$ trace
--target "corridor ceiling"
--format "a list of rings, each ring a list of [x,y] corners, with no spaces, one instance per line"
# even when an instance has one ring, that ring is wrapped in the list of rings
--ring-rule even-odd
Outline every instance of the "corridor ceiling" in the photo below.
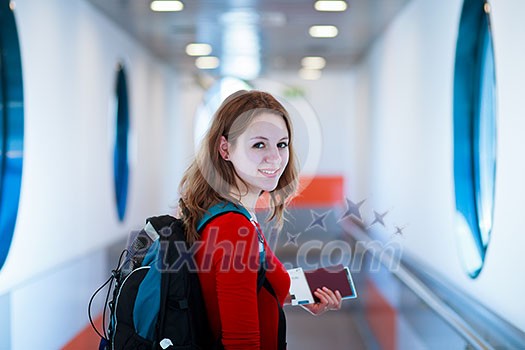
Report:
[[[187,55],[185,51],[186,45],[192,42],[204,42],[212,45],[213,49],[212,55],[221,57],[227,53],[224,40],[225,27],[230,23],[237,21],[250,25],[256,29],[262,72],[270,70],[299,70],[301,66],[301,59],[306,56],[323,56],[326,60],[326,69],[349,69],[363,57],[376,39],[394,19],[402,8],[410,0],[347,0],[347,9],[343,12],[319,12],[314,9],[314,0],[183,0],[184,8],[181,12],[153,12],[150,8],[150,0],[88,0],[91,4],[151,51],[159,58],[179,70],[196,71],[195,58]],[[340,33],[334,38],[312,38],[308,32],[311,25],[336,25]]]

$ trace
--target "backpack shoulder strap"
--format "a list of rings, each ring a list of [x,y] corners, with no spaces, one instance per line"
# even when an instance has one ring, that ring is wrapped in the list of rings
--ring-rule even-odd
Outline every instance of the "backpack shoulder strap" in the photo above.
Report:
[[[215,218],[221,215],[231,212],[236,212],[244,215],[247,219],[251,221],[251,216],[247,210],[243,207],[230,202],[221,202],[209,208],[207,213],[201,218],[197,226],[197,232],[201,232],[208,223]]]

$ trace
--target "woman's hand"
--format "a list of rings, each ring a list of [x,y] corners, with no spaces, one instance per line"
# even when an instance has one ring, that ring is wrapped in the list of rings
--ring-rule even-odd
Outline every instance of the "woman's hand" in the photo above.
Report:
[[[337,310],[341,309],[342,303],[342,297],[339,291],[336,290],[335,293],[331,290],[326,287],[321,288],[323,289],[318,288],[314,293],[320,300],[320,302],[312,304],[302,305],[303,307],[313,315],[317,316],[322,314],[327,311],[332,310]]]

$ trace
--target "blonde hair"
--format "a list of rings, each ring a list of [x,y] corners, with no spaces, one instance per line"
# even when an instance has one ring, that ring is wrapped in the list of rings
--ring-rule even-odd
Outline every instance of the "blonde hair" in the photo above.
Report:
[[[293,145],[292,125],[288,112],[273,96],[265,92],[240,90],[234,93],[225,100],[214,115],[211,125],[204,138],[195,159],[185,172],[179,186],[179,208],[185,228],[187,241],[191,244],[200,238],[197,229],[198,222],[210,207],[220,202],[229,201],[235,203],[239,203],[237,199],[230,197],[231,189],[235,187],[240,194],[236,179],[247,185],[236,174],[234,167],[231,162],[226,161],[219,155],[219,146],[222,135],[231,143],[235,143],[239,135],[243,133],[254,118],[263,113],[272,113],[283,117],[289,134],[289,161],[278,182],[276,188],[269,193],[270,200],[269,205],[270,211],[267,222],[275,218],[277,227],[282,227],[286,206],[295,193],[298,185],[298,167]]]

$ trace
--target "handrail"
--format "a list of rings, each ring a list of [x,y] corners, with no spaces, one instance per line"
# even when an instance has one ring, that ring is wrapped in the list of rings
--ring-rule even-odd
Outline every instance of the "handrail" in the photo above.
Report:
[[[475,349],[484,350],[494,350],[495,348],[480,336],[465,320],[446,304],[442,300],[414,275],[403,266],[400,263],[398,268],[391,272],[422,300],[460,335]],[[384,265],[388,267],[392,262],[392,257],[389,252],[379,247],[379,250],[364,250]],[[356,230],[358,226],[352,225],[351,230],[347,221],[342,224],[344,231],[358,241],[372,242],[369,236]]]

